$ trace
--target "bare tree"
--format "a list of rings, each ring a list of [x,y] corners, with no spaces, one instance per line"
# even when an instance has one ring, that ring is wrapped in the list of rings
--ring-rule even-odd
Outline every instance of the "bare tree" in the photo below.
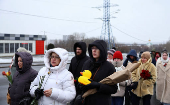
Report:
[[[151,51],[152,49],[156,49],[155,50],[160,52],[164,49],[166,49],[169,53],[170,49],[170,40],[165,44],[154,44],[149,47],[145,44],[139,44],[135,43],[131,44],[126,44],[118,43],[116,42],[116,38],[114,38],[115,48],[116,46],[117,50],[121,51],[123,53],[128,53],[131,49],[135,49],[138,53],[141,51]],[[86,37],[85,33],[78,33],[76,32],[71,35],[67,36],[68,38],[65,39],[67,40],[55,40],[54,45],[56,47],[61,47],[66,49],[70,52],[74,51],[73,50],[73,47],[76,42],[81,41],[85,42],[87,44],[87,48],[89,44],[96,40],[99,40],[99,38],[94,37],[86,38],[85,35]],[[111,41],[111,45],[113,46],[113,41]],[[108,42],[106,39],[106,43]]]

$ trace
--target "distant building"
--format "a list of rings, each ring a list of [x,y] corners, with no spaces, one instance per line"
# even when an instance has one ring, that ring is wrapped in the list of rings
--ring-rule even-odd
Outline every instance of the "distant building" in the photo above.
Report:
[[[17,50],[19,47],[23,47],[30,51],[31,51],[32,56],[33,55],[37,55],[44,54],[45,52],[45,51],[46,35],[32,35],[16,34],[8,34],[0,33],[0,56],[10,56],[14,55],[14,54]]]

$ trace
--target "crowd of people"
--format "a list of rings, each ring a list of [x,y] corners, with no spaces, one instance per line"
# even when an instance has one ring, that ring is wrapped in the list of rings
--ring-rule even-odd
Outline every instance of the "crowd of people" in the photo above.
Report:
[[[169,89],[170,85],[170,68],[169,53],[164,49],[162,53],[153,51],[151,53],[148,51],[143,51],[137,57],[137,53],[134,49],[130,50],[126,57],[124,59],[121,51],[117,51],[115,47],[107,51],[107,45],[105,41],[101,40],[97,40],[86,46],[86,42],[76,42],[73,47],[75,55],[72,59],[68,70],[66,69],[68,58],[68,51],[63,48],[52,48],[47,51],[44,56],[44,62],[45,66],[38,71],[31,68],[33,60],[32,56],[29,51],[28,51],[23,48],[19,48],[16,52],[9,70],[12,74],[12,84],[9,85],[7,96],[7,100],[8,104],[13,105],[68,105],[66,104],[73,105],[170,105],[170,101],[169,99],[170,93]],[[123,70],[131,63],[140,63],[140,66],[131,73],[131,79],[123,81],[114,85],[102,84],[100,81],[114,73]],[[93,74],[89,80],[91,83],[87,85],[84,85],[78,82],[78,78],[82,75],[79,73],[85,71],[83,70],[88,70]],[[86,97],[87,98],[82,98],[82,95],[90,89],[97,89],[97,92]],[[39,104],[32,103],[35,99]],[[88,57],[86,54],[87,50],[89,55]]]

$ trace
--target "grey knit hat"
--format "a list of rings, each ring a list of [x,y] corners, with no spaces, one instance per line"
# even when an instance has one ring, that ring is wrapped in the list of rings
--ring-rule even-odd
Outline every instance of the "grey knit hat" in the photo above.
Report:
[[[110,49],[110,50],[106,52],[110,54],[113,56],[113,55],[115,52],[115,50],[114,49]]]

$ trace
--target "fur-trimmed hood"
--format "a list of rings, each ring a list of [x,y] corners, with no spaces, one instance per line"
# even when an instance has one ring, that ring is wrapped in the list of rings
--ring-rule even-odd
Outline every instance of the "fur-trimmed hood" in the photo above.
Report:
[[[68,57],[68,51],[62,48],[56,48],[48,50],[44,56],[44,62],[47,69],[50,69],[50,71],[59,71],[65,69],[67,65]],[[52,67],[50,67],[50,54],[53,52],[59,55],[59,56],[61,60],[61,61],[58,66]]]

